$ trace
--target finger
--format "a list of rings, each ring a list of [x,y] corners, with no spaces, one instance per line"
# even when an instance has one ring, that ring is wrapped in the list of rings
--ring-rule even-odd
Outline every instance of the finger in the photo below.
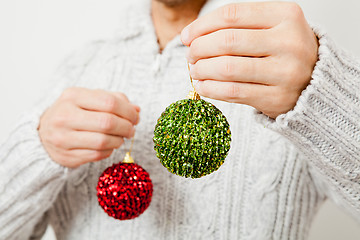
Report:
[[[64,142],[64,149],[72,150],[73,149],[82,149],[97,150],[101,150],[101,151],[114,149],[118,148],[124,143],[124,139],[121,137],[110,135],[99,133],[91,132],[77,131],[73,131],[68,133],[67,139],[71,139],[71,141]]]
[[[67,90],[64,94],[65,98],[72,99],[75,103],[75,104],[81,108],[92,111],[96,111],[112,113],[128,120],[134,124],[138,123],[138,114],[135,108],[130,104],[125,96],[120,97],[119,94],[110,93],[106,91],[102,90],[91,90],[83,88],[72,88]]]
[[[114,150],[113,149],[109,150],[99,151],[95,150],[81,149],[76,149],[68,151],[67,155],[75,161],[80,165],[84,164],[88,162],[95,162],[110,157]]]
[[[140,121],[140,112],[141,110],[139,106],[135,105],[133,105],[133,106],[137,112],[137,116],[138,114],[137,118],[137,122],[134,124],[137,125]]]
[[[124,99],[126,102],[130,103],[130,102],[126,95],[120,92],[110,92],[113,93],[116,97],[117,95],[120,99]],[[133,124],[137,125],[139,123],[140,119],[140,114],[139,116],[140,108],[138,105],[132,104],[131,103],[132,108],[133,106],[136,111],[137,115],[137,121]]]
[[[130,103],[130,102],[127,96],[124,94],[120,92],[109,92],[112,94],[120,98],[121,99],[125,100],[126,102]],[[131,104],[135,109],[137,112],[140,112],[140,107],[138,106],[139,105]]]
[[[127,96],[124,94],[120,92],[107,92],[119,98],[120,99],[124,100],[126,102],[130,103],[130,102]]]
[[[273,67],[270,61],[266,58],[253,58],[243,57],[223,56],[212,58],[199,60],[196,64],[190,66],[190,73],[193,79],[198,80],[207,80],[230,81],[248,83],[253,83],[267,85],[273,85],[277,84],[276,79],[271,79],[273,78],[272,69]]]
[[[136,105],[133,104],[133,106],[139,114],[140,110],[141,112],[141,110],[140,106]]]
[[[101,150],[78,149],[68,150],[63,150],[65,149],[55,147],[50,145],[49,148],[51,148],[54,155],[58,158],[62,160],[61,164],[68,167],[73,168],[74,168],[89,162],[93,162],[101,160],[110,157],[114,150],[115,149],[105,150],[101,151]]]
[[[69,117],[73,119],[69,121],[69,127],[74,130],[83,131],[95,132],[108,134],[123,137],[129,138],[133,136],[135,129],[132,123],[125,119],[113,114],[109,113],[89,111],[86,110],[76,111],[73,116]]]
[[[263,2],[261,3],[239,3],[226,5],[204,16],[199,18],[183,29],[181,34],[181,38],[184,44],[185,45],[189,46],[194,39],[200,36],[222,29],[232,28],[247,29],[267,29],[276,26],[283,18],[282,14],[275,14],[284,3],[272,2]]]
[[[211,80],[205,80],[203,81],[198,81],[195,86],[197,92],[202,96],[218,100],[237,103],[244,104],[252,106],[256,108],[263,99],[269,99],[266,97],[270,95],[273,88],[268,86],[248,83],[226,82],[222,82]]]
[[[235,56],[243,56],[262,57],[271,55],[273,48],[271,44],[272,37],[270,34],[269,30],[256,30],[234,29],[224,29],[226,30],[221,30],[196,38],[191,44],[187,58],[190,63],[194,64],[200,59],[208,58],[226,55]]]

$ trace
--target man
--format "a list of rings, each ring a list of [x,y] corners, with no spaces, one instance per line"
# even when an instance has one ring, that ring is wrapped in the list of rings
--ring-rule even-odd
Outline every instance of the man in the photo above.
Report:
[[[304,239],[319,204],[328,196],[360,220],[360,159],[359,90],[360,74],[358,62],[337,49],[325,33],[308,25],[298,5],[284,2],[226,4],[227,1],[143,0],[123,9],[123,25],[116,39],[92,44],[71,58],[63,65],[52,92],[18,126],[0,152],[1,170],[0,239],[39,238],[48,224],[52,224],[58,239]],[[158,162],[153,149],[152,132],[158,117],[168,104],[185,97],[190,88],[187,70],[187,60],[190,64],[190,74],[197,81],[196,90],[223,111],[230,124],[232,133],[232,147],[224,164],[217,172],[197,180],[185,179],[171,174]],[[121,222],[108,217],[98,205],[95,188],[99,176],[106,167],[121,160],[126,149],[123,145],[125,139],[135,135],[133,158],[150,173],[154,186],[154,194],[150,207],[138,219]]]

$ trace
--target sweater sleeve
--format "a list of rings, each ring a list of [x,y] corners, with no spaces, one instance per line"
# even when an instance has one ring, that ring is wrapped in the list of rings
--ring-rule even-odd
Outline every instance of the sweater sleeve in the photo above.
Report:
[[[99,46],[94,43],[81,51],[74,54],[65,61],[58,70],[47,93],[32,110],[24,114],[21,119],[15,126],[7,140],[0,147],[0,239],[28,239],[33,232],[35,227],[42,218],[44,214],[53,204],[64,184],[66,180],[70,170],[54,162],[43,147],[37,131],[40,117],[46,108],[52,104],[65,88],[75,85],[87,65],[89,59],[93,58]]]
[[[310,83],[300,96],[293,110],[279,116],[274,120],[267,117],[263,114],[256,112],[256,119],[262,124],[288,138],[309,160],[309,170],[313,176],[313,180],[320,193],[324,194],[341,207],[360,221],[360,63],[348,54],[337,48],[331,39],[323,32],[317,28],[313,28],[319,39],[319,58],[312,75],[312,79]]]

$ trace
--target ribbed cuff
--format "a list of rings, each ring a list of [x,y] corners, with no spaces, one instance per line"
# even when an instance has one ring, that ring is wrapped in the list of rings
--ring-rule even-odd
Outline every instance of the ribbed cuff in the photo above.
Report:
[[[356,182],[360,181],[360,102],[359,98],[360,80],[360,74],[359,63],[344,52],[336,48],[334,43],[329,39],[327,35],[317,27],[312,27],[318,37],[320,42],[318,61],[314,69],[310,83],[300,96],[293,110],[279,116],[274,120],[257,111],[255,114],[256,120],[266,127],[275,131],[286,137],[302,150],[320,170],[329,171],[327,174],[340,176]]]

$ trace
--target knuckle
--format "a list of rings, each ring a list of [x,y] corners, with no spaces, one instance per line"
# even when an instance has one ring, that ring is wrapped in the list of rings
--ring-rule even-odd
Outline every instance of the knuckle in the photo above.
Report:
[[[303,11],[299,4],[295,2],[289,2],[285,4],[287,5],[286,6],[285,11],[288,17],[293,18],[297,18],[302,17],[304,16]]]
[[[294,48],[295,49],[298,47],[296,43],[298,42],[295,37],[291,36],[292,37],[289,37],[283,40],[284,41],[279,41],[279,43],[278,47],[283,51],[290,52],[294,52]]]
[[[117,100],[115,96],[110,94],[109,94],[105,96],[103,102],[106,110],[111,112],[115,110],[117,106]]]
[[[74,99],[77,94],[78,88],[74,87],[70,87],[72,88],[68,88],[63,91],[60,97],[61,99],[65,100]]]
[[[64,142],[65,142],[63,134],[55,133],[54,133],[49,136],[49,142],[54,146],[58,148],[64,148]]]
[[[108,142],[108,138],[104,135],[100,136],[96,141],[97,141],[96,144],[96,149],[100,150],[105,148],[107,146]]]
[[[231,30],[227,30],[229,31],[225,31],[223,45],[224,50],[231,51],[234,49],[234,45],[235,46],[238,39],[237,40],[237,35],[235,31]]]
[[[301,42],[296,40],[292,40],[294,41],[287,41],[286,45],[285,43],[285,48],[289,53],[290,54],[297,58],[298,56],[299,58],[302,51],[300,50],[301,48]]]
[[[232,83],[228,86],[227,91],[227,95],[230,100],[236,100],[234,99],[244,98],[243,94],[240,89],[239,85],[240,84]]]
[[[284,78],[288,83],[292,83],[298,79],[300,75],[299,68],[297,65],[298,64],[290,63],[289,63],[286,68],[283,69],[284,72],[283,73]]]
[[[235,75],[235,68],[234,64],[231,60],[231,58],[226,58],[225,62],[224,60],[224,65],[222,70],[221,72],[221,76],[223,79],[224,80],[233,79]]]
[[[128,102],[129,102],[128,98],[124,93],[120,92],[118,92],[117,95],[119,98],[124,100]]]
[[[100,118],[100,128],[101,130],[106,132],[107,131],[108,131],[112,130],[115,126],[115,121],[113,117],[109,115],[105,115]]]
[[[229,24],[233,24],[237,22],[238,22],[240,16],[239,9],[237,4],[233,3],[234,4],[229,4],[225,6],[221,9],[221,16],[225,22]]]
[[[94,161],[98,161],[103,159],[104,157],[101,151],[93,151],[90,158],[91,158],[90,160]]]
[[[53,126],[58,127],[62,127],[66,126],[66,125],[69,120],[69,116],[65,115],[59,115],[55,116],[52,120],[52,122]]]

